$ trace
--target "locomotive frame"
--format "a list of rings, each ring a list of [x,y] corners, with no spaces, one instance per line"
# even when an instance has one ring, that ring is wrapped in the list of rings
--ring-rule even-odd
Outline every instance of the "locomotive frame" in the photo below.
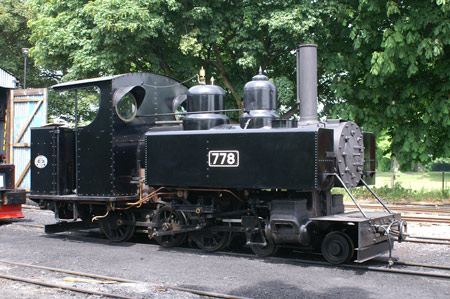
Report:
[[[46,232],[51,233],[98,225],[110,240],[127,241],[137,228],[165,247],[179,246],[189,237],[200,248],[207,251],[218,251],[229,245],[235,235],[244,237],[247,245],[259,256],[273,255],[280,247],[320,250],[328,263],[339,264],[353,259],[362,262],[392,249],[394,237],[400,242],[406,235],[406,224],[399,214],[391,212],[378,197],[374,195],[386,209],[384,213],[364,212],[348,189],[361,185],[367,186],[375,179],[375,145],[373,133],[361,132],[358,125],[351,121],[333,120],[324,123],[317,120],[317,46],[308,44],[298,47],[297,82],[300,110],[300,122],[281,120],[276,112],[276,87],[260,72],[244,89],[244,109],[239,126],[230,125],[224,109],[224,92],[219,86],[201,84],[190,89],[174,79],[152,73],[136,73],[64,83],[53,86],[55,91],[95,87],[100,89],[100,106],[98,114],[92,123],[83,127],[67,128],[54,125],[32,129],[32,182],[30,198],[43,208],[54,210],[58,223],[46,226]],[[332,186],[344,187],[360,211],[344,213],[343,195],[331,195]],[[176,119],[176,108],[186,100],[188,112],[182,121]],[[124,118],[119,107],[126,98],[128,113]]]

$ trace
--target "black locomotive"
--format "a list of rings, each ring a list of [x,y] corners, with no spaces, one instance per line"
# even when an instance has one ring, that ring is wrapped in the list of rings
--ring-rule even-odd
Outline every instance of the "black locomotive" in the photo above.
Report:
[[[297,49],[297,80],[300,110],[300,121],[282,120],[276,112],[276,87],[261,72],[244,86],[244,109],[239,125],[231,125],[224,108],[224,89],[214,85],[206,85],[204,81],[188,90],[182,83],[165,76],[149,73],[136,73],[64,83],[53,86],[56,91],[97,87],[100,91],[100,108],[94,121],[87,126],[72,128],[49,126],[32,129],[32,177],[30,198],[55,213],[58,223],[46,226],[47,233],[94,226],[97,222],[106,236],[113,241],[126,241],[137,231],[144,232],[164,247],[178,246],[188,238],[205,251],[219,250],[231,244],[233,236],[241,236],[255,253],[261,256],[273,255],[280,247],[320,250],[327,261],[336,264],[355,259],[362,262],[391,249],[395,237],[401,241],[406,227],[399,214],[393,213],[385,206],[387,212],[344,212],[343,196],[330,194],[333,186],[344,187],[354,201],[349,188],[373,183],[375,178],[375,142],[373,133],[362,132],[355,122],[339,120],[319,121],[317,115],[317,45],[305,44]],[[181,121],[176,112],[181,105],[187,108]]]

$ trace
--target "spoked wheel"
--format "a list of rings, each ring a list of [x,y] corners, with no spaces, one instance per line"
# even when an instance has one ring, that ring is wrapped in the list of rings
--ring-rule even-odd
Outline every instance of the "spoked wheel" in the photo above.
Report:
[[[133,236],[135,227],[135,217],[133,213],[129,210],[116,210],[114,211],[110,211],[107,217],[100,220],[99,224],[102,231],[109,240],[116,242],[123,242],[129,240]]]
[[[184,215],[182,213],[175,211],[168,207],[163,207],[157,210],[157,219],[161,231],[164,232],[180,229],[179,228],[186,223]],[[175,247],[181,245],[186,239],[188,233],[179,233],[177,234],[158,236],[153,237],[157,242],[159,244],[164,247]]]
[[[194,241],[199,248],[205,251],[212,252],[220,250],[225,248],[228,244],[231,237],[231,232],[219,231],[211,231],[206,229],[206,230],[195,231],[192,235]]]
[[[354,246],[352,241],[348,235],[344,233],[340,232],[329,232],[325,237],[322,242],[321,248],[322,254],[327,261],[331,264],[337,265],[349,261],[353,256],[354,250]]]
[[[272,238],[266,236],[266,241],[267,245],[264,246],[260,245],[250,245],[250,247],[254,254],[255,254],[260,257],[265,257],[273,255],[275,255],[278,249],[278,246],[276,246],[272,239]]]

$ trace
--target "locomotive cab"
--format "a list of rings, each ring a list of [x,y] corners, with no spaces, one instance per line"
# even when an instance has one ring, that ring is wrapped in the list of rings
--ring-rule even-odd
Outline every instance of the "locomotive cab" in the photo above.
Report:
[[[50,204],[49,208],[54,209],[57,218],[63,220],[74,220],[91,216],[93,208],[85,206],[84,201],[104,203],[135,200],[139,198],[139,181],[135,182],[141,173],[138,152],[139,145],[143,142],[145,132],[153,128],[157,129],[169,125],[175,129],[180,128],[170,123],[175,120],[173,115],[164,115],[173,113],[168,104],[181,95],[185,95],[187,88],[182,84],[168,77],[149,73],[128,74],[62,83],[52,87],[56,92],[73,91],[74,99],[77,103],[77,97],[84,89],[98,90],[99,104],[98,113],[93,121],[88,125],[80,126],[76,122],[74,128],[52,125],[32,129],[31,139],[32,149],[31,157],[34,162],[31,166],[31,188],[30,199],[34,200],[44,207]],[[38,164],[42,160],[48,161],[43,164]]]

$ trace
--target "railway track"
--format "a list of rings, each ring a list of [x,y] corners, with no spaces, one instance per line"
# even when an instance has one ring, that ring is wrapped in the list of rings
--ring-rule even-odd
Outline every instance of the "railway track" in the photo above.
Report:
[[[431,223],[435,223],[450,224],[450,218],[448,217],[438,217],[420,216],[402,215],[402,219],[403,219],[410,222],[414,222]]]
[[[346,269],[371,272],[381,272],[396,275],[408,275],[422,277],[445,279],[450,279],[450,266],[446,266],[427,264],[397,261],[390,267],[386,261],[375,260],[365,264],[360,264],[352,263],[335,266],[331,265],[326,262],[314,259],[315,257],[308,259],[285,257],[267,257],[263,259],[268,262],[303,265],[313,266],[328,267],[346,270]],[[120,283],[120,289],[123,290],[125,284],[141,284],[144,282],[107,276],[87,273],[34,265],[13,262],[13,261],[0,260],[0,263],[18,267],[34,269],[66,274],[77,276],[68,281],[86,281],[83,277],[91,279],[95,279],[95,283]],[[42,279],[38,280],[0,274],[0,278],[18,281],[41,286],[66,290],[79,293],[103,296],[105,297],[125,299],[137,298],[119,294],[81,288],[70,286],[45,282]],[[159,291],[164,291],[171,290],[190,293],[202,296],[231,299],[240,299],[244,297],[184,288],[173,286],[154,286],[153,289]],[[209,253],[212,255],[229,256],[254,259],[260,259],[252,254],[246,253],[221,251],[216,253]],[[175,248],[169,250],[181,250],[193,253],[206,254],[202,250],[193,248]]]
[[[405,240],[403,242],[419,243],[426,244],[431,244],[446,245],[450,245],[450,239],[442,238],[434,238],[422,236],[412,236],[414,235],[410,236]]]
[[[281,262],[293,264],[303,264],[333,267],[348,269],[354,269],[375,272],[386,272],[396,274],[406,274],[420,276],[426,276],[450,279],[450,266],[441,266],[403,262],[395,262],[393,267],[387,267],[387,261],[382,262],[372,261],[362,264],[352,263],[335,266],[320,260],[314,260],[318,257],[313,257],[309,259],[280,257],[274,256],[276,257],[266,257],[264,260],[276,262]],[[450,245],[450,239],[440,238],[435,238],[416,236],[412,236],[410,242],[432,244]],[[247,258],[256,259],[261,259],[252,253],[246,253],[231,251],[221,251],[214,254]],[[172,250],[204,254],[205,252],[196,248],[187,248],[182,247],[178,248],[171,248],[167,250]],[[416,268],[439,270],[444,271],[440,273],[421,271],[406,269],[407,268]],[[160,246],[158,245],[148,244],[148,246]],[[80,237],[84,238],[92,239],[92,237]]]
[[[450,224],[450,217],[447,216],[450,215],[450,208],[446,206],[415,205],[389,205],[387,206],[390,210],[402,213],[402,219],[405,219],[407,221],[412,222],[435,223]],[[360,204],[361,209],[376,210],[385,210],[382,206],[378,204]],[[358,208],[353,204],[345,204],[345,208],[355,210]]]
[[[392,204],[387,206],[388,208],[395,211],[403,213],[411,212],[424,213],[440,214],[449,215],[450,213],[450,207],[448,206],[431,205],[409,204]],[[360,207],[364,209],[379,209],[383,210],[384,208],[379,204],[360,204]],[[356,209],[356,205],[349,203],[344,206],[348,208]]]
[[[342,269],[348,269],[372,272],[383,272],[393,274],[408,275],[426,277],[430,277],[446,279],[450,279],[450,266],[442,266],[430,264],[415,263],[411,262],[395,261],[393,265],[390,267],[388,261],[373,260],[365,263],[364,264],[352,263],[337,265],[332,265],[327,262],[318,259],[318,257],[313,254],[306,254],[309,258],[307,259],[295,257],[272,256],[263,258],[258,257],[251,253],[220,251],[221,252],[210,253],[208,254],[222,255],[253,259],[264,259],[265,261],[279,263],[305,265],[309,265]],[[194,253],[205,254],[205,252],[199,249],[193,248],[172,248],[171,250],[179,250],[188,251]],[[430,271],[425,271],[424,269],[432,270]],[[297,255],[294,251],[294,255]],[[303,252],[301,255],[305,255]]]
[[[394,267],[386,267],[387,262],[384,262],[383,266],[377,266],[370,262],[365,264],[358,264],[354,263],[337,266],[339,268],[357,269],[367,271],[373,271],[424,276],[438,277],[447,279],[450,278],[450,267],[446,266],[441,267],[433,265],[418,264],[399,262],[394,263]],[[310,264],[321,266],[334,267],[323,261],[316,261],[313,259],[306,259],[296,258],[292,259],[284,257],[269,257],[265,260],[298,264]],[[450,239],[444,238],[436,238],[421,236],[409,236],[408,242],[432,244],[450,245]],[[249,253],[244,253],[223,251],[218,253],[230,256],[235,256],[247,258],[259,258]],[[204,254],[204,252],[198,249],[192,248],[173,248],[169,250],[179,250],[189,252],[195,252],[200,254]],[[16,225],[43,229],[44,225],[37,225],[17,222],[13,222],[12,225]],[[92,239],[93,237],[78,236],[76,237]],[[435,273],[436,269],[445,272],[443,273]],[[431,272],[422,271],[423,269],[434,270]],[[159,245],[147,244],[150,246],[157,246]],[[413,271],[409,269],[413,267]],[[99,239],[94,237],[97,241]]]
[[[265,257],[264,260],[280,263],[323,266],[326,267],[331,267],[343,269],[350,269],[367,271],[372,272],[384,272],[394,274],[400,274],[417,276],[450,279],[450,266],[443,266],[428,264],[415,263],[411,262],[395,261],[393,265],[390,267],[388,261],[372,260],[363,264],[352,263],[337,265],[332,265],[327,262],[319,260],[315,257],[312,254],[310,259],[305,259],[294,257],[279,257],[277,256]],[[229,252],[220,252],[220,254],[225,255],[250,258],[260,258],[252,254]],[[425,271],[425,269],[432,270],[430,271]],[[418,269],[420,270],[413,270]]]
[[[315,256],[310,259],[279,257],[275,256],[276,257],[265,257],[264,260],[271,262],[291,264],[312,265],[342,269],[349,269],[373,272],[382,272],[394,274],[410,275],[417,276],[450,279],[450,266],[444,266],[407,262],[397,261],[391,266],[389,266],[388,261],[381,261],[373,260],[364,264],[352,263],[337,265],[332,265],[325,261],[315,260]],[[220,252],[221,255],[225,255],[250,258],[259,258],[252,254],[229,252]],[[432,270],[430,271],[424,271],[424,269]],[[420,270],[413,270],[418,269]]]
[[[0,263],[6,264],[14,267],[44,271],[60,274],[67,274],[74,275],[74,277],[65,277],[63,281],[85,283],[96,285],[113,284],[120,283],[119,289],[121,290],[125,289],[125,284],[145,284],[145,282],[120,278],[75,271],[43,266],[20,263],[4,260],[0,260]],[[11,275],[0,274],[0,278],[36,285],[52,288],[56,288],[84,294],[95,295],[113,298],[126,299],[131,299],[145,297],[149,294],[138,296],[132,296],[122,295],[116,292],[114,293],[100,291],[93,289],[74,287],[66,284],[62,284],[46,282],[43,280],[51,280],[48,274],[40,279],[32,279]],[[179,292],[189,293],[197,295],[215,298],[234,299],[244,299],[246,298],[232,295],[218,293],[165,285],[167,286],[154,286],[152,287],[154,291],[164,291],[171,290]]]
[[[371,263],[385,266],[360,265],[352,264],[346,264],[341,266],[343,267],[353,269],[365,270],[375,272],[382,272],[398,274],[415,275],[413,276],[430,277],[439,278],[450,279],[450,267],[445,266],[441,266],[429,264],[414,263],[408,262],[394,262],[394,265],[390,267],[387,267],[385,262],[375,262],[377,261]],[[425,269],[432,270],[430,271],[425,271]],[[439,272],[435,271],[439,270]],[[418,269],[420,270],[413,270]]]
[[[336,266],[328,264],[315,255],[294,252],[288,256],[274,257],[264,258],[264,261],[269,262],[305,266],[314,266],[366,272],[380,272],[392,275],[407,275],[419,277],[425,277],[445,280],[450,279],[450,266],[444,266],[397,261],[390,268],[386,260],[376,260],[361,264],[352,263]],[[121,291],[117,292],[113,292],[102,290],[98,290],[91,288],[80,288],[76,286],[69,286],[58,283],[50,283],[51,279],[46,278],[36,279],[32,279],[9,275],[0,275],[0,278],[13,280],[36,285],[61,289],[73,292],[95,295],[113,298],[135,298],[133,293],[129,293],[123,292],[127,285],[131,285],[145,282],[93,274],[65,270],[41,266],[30,265],[8,261],[0,260],[0,263],[8,264],[13,266],[20,267],[32,268],[45,271],[68,274],[76,277],[75,281],[80,281],[84,278],[92,279],[101,281],[100,285],[107,284],[117,285]],[[201,296],[205,296],[219,298],[242,298],[237,296],[195,290],[163,285],[164,286],[153,286],[154,290],[163,292],[169,290],[192,293]],[[250,253],[244,252],[239,252],[219,251],[210,255],[223,256],[230,256],[251,259],[262,259]],[[204,251],[194,248],[170,248],[169,250],[199,254],[204,255]],[[445,242],[450,240],[439,238],[429,238],[423,237],[424,240]],[[78,234],[73,238],[80,239],[99,239],[91,236],[79,236]],[[146,244],[149,246],[160,246],[152,244]],[[110,243],[108,240],[102,240],[106,243]],[[22,225],[19,223],[14,223],[14,225]],[[39,227],[37,224],[32,227]]]

